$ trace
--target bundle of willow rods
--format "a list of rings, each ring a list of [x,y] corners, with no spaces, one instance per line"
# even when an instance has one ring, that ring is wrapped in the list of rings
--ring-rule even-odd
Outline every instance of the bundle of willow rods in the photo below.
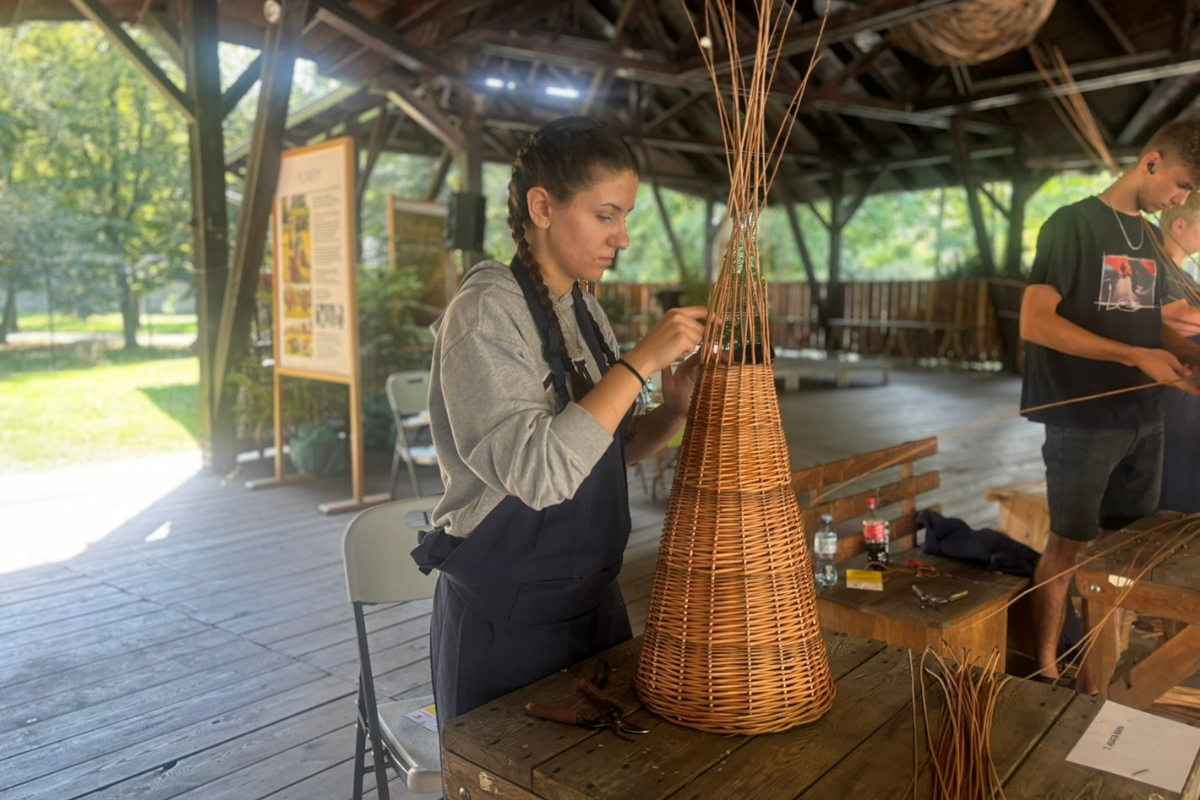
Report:
[[[983,63],[1025,46],[1034,39],[1053,9],[1055,0],[972,0],[936,14],[893,28],[890,35],[896,44],[929,64],[940,66]]]
[[[914,776],[904,798],[917,798],[924,780],[926,800],[991,800],[1004,797],[1001,780],[995,768],[991,753],[991,733],[997,699],[1001,690],[1011,677],[997,671],[1000,654],[995,651],[982,667],[971,666],[970,652],[955,653],[950,649],[943,657],[927,647],[920,660],[920,675],[928,675],[941,694],[942,706],[935,725],[931,719],[925,679],[917,680],[914,674],[913,701],[914,733]],[[920,686],[919,698],[926,739],[926,758],[917,764],[917,747],[920,727],[917,720],[918,682]]]
[[[801,518],[794,491],[771,363],[767,295],[759,264],[757,224],[792,126],[807,76],[794,93],[783,122],[772,135],[766,128],[767,104],[794,4],[771,0],[709,0],[702,23],[692,23],[716,91],[731,185],[728,207],[733,231],[709,304],[701,358],[665,521],[635,686],[643,705],[666,719],[708,732],[749,734],[779,731],[820,718],[832,705],[834,687],[816,610],[815,588]],[[753,52],[743,61],[738,20],[751,5],[757,22]],[[719,70],[710,49],[716,25],[727,48],[730,63]]]

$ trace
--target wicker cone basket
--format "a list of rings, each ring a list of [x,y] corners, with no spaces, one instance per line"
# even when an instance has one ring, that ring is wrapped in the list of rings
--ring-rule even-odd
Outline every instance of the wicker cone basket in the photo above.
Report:
[[[635,688],[643,703],[657,714],[682,725],[720,734],[748,734],[781,731],[819,718],[832,704],[834,689],[818,621],[813,578],[799,509],[791,485],[789,463],[770,364],[712,364],[701,365],[665,522]]]
[[[724,29],[724,40],[735,44],[740,36],[733,3],[709,1],[703,22],[692,25],[715,87],[730,171],[729,212],[734,223],[721,272],[713,288],[686,432],[682,442],[658,559],[635,688],[644,705],[667,720],[720,735],[777,732],[817,719],[832,706],[834,688],[817,616],[815,590],[800,512],[792,489],[788,454],[774,388],[766,289],[759,266],[757,224],[808,78],[797,89],[783,125],[772,137],[765,130],[766,103],[778,58],[773,57],[790,21],[794,3],[774,7],[775,0],[741,0],[754,5],[759,25],[755,57],[747,60],[731,45],[728,76],[719,78],[708,42],[713,20]],[[734,90],[727,95],[721,89],[727,79]]]

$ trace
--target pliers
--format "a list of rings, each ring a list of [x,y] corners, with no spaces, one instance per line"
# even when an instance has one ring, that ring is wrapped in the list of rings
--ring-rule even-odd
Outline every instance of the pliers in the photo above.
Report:
[[[580,692],[599,710],[598,714],[588,717],[573,710],[547,706],[532,702],[525,705],[526,711],[532,715],[544,719],[596,730],[607,728],[618,738],[631,742],[635,741],[626,734],[643,735],[650,731],[632,725],[624,720],[625,713],[622,707],[600,690],[596,684],[586,679],[582,679],[579,684]],[[608,665],[605,663],[603,675],[597,682],[604,685],[608,676]]]
[[[922,609],[931,608],[940,611],[942,606],[964,597],[969,593],[966,589],[955,593],[947,597],[935,596],[925,593],[915,584],[911,586],[912,591],[918,600]]]

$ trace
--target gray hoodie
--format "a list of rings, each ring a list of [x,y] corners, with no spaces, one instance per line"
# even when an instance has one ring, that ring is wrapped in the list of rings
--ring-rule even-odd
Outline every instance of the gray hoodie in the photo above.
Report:
[[[434,522],[455,536],[466,537],[506,496],[513,495],[534,509],[543,509],[571,498],[614,439],[594,417],[573,401],[557,415],[558,400],[549,378],[551,371],[543,356],[543,344],[520,287],[507,265],[488,260],[473,267],[442,317],[433,326],[435,337],[429,400],[431,430],[446,491],[434,512]],[[554,303],[572,361],[583,361],[595,382],[600,378],[599,370],[577,327],[570,291]],[[615,336],[597,300],[586,292],[583,299],[613,352],[618,352]]]

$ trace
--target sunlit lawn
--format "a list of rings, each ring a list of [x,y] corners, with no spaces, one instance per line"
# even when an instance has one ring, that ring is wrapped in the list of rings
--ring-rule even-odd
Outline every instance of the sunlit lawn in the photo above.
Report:
[[[55,331],[66,332],[99,333],[123,333],[123,322],[120,313],[96,314],[83,319],[72,316],[55,314],[53,322]],[[196,334],[196,315],[176,314],[142,314],[141,327],[142,332]],[[20,315],[19,325],[21,332],[50,331],[50,320],[47,314]]]
[[[80,362],[75,351],[65,350],[56,359],[58,366],[74,367],[48,371],[44,351],[0,352],[0,474],[197,448],[198,422],[198,360],[179,351],[149,350],[128,354],[113,350],[90,357],[101,362],[92,367]]]

